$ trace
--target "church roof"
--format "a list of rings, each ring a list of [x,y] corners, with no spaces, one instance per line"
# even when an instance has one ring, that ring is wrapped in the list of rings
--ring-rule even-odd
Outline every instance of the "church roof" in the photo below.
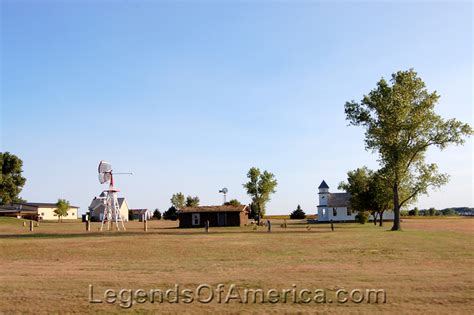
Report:
[[[326,180],[323,180],[318,188],[319,189],[326,188],[328,189],[329,187],[325,181]]]
[[[333,208],[342,207],[350,207],[350,200],[351,196],[350,193],[330,193],[328,197],[328,207],[335,207]]]

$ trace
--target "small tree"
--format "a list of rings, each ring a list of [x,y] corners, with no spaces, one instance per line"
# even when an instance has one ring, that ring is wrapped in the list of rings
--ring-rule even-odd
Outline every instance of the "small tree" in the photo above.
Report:
[[[158,208],[156,208],[153,213],[153,218],[155,218],[157,220],[161,220],[162,216],[162,215]]]
[[[270,195],[276,192],[277,181],[275,178],[274,174],[267,171],[261,172],[257,167],[252,167],[248,172],[247,176],[249,180],[247,183],[243,184],[244,188],[246,188],[248,194],[252,199],[252,201],[257,209],[258,217],[258,224],[260,224],[260,219],[265,213],[265,208],[266,204],[270,199]]]
[[[180,209],[184,207],[186,203],[185,201],[185,197],[183,193],[180,192],[178,193],[173,194],[170,200],[173,207],[177,209]]]
[[[187,196],[186,201],[186,207],[198,207],[200,202],[200,200],[198,196],[193,197],[191,196]]]
[[[22,169],[23,163],[21,159],[14,155],[8,152],[0,152],[0,168],[1,172],[0,181],[0,205],[6,205],[14,203],[24,202],[24,200],[19,197],[19,193],[20,193],[26,181],[26,180],[22,175],[23,170]]]
[[[428,209],[429,213],[429,216],[435,216],[437,210],[433,207],[432,207]]]
[[[175,221],[179,218],[178,217],[177,209],[173,206],[168,209],[168,210],[163,213],[163,219],[166,220],[171,220]]]
[[[236,199],[231,199],[231,200],[223,204],[225,205],[236,206],[238,206],[243,205]]]
[[[305,213],[302,209],[300,205],[298,205],[296,209],[290,214],[290,219],[304,219],[306,218],[306,214]]]
[[[57,217],[58,215],[58,222],[62,222],[62,218],[68,215],[68,211],[70,207],[70,202],[64,199],[58,199],[58,201],[56,204],[56,210],[55,208],[54,213]]]

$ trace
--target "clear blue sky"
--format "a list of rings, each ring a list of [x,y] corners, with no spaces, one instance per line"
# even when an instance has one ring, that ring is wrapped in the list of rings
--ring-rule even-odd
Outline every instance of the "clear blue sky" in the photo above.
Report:
[[[398,70],[415,68],[431,90],[437,90],[442,97],[437,110],[444,117],[454,117],[473,124],[472,99],[472,3],[363,3],[228,1],[135,2],[85,1],[1,1],[1,151],[10,151],[23,159],[27,183],[21,195],[29,201],[52,202],[64,197],[85,211],[91,199],[105,188],[98,183],[96,169],[100,159],[110,161],[116,171],[134,171],[134,176],[117,178],[117,185],[133,208],[167,209],[172,192],[198,195],[203,205],[218,204],[223,200],[218,190],[224,186],[230,188],[228,197],[249,203],[243,187],[248,169],[253,165],[273,172],[280,183],[268,207],[269,214],[287,213],[299,204],[310,214],[316,211],[318,185],[324,178],[334,192],[349,170],[365,165],[376,168],[376,156],[364,150],[362,128],[347,127],[343,105],[350,99],[358,100],[373,88],[378,80]],[[471,139],[464,147],[453,147],[442,152],[432,149],[427,160],[437,162],[441,171],[451,174],[451,183],[416,202],[419,207],[473,206],[473,147]]]

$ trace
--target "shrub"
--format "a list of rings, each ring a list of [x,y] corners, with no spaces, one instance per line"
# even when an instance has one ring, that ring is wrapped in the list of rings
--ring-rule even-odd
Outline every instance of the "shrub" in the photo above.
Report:
[[[155,209],[153,213],[153,218],[157,220],[161,220],[162,216],[161,211],[160,213],[159,209]]]
[[[306,217],[306,216],[305,212],[301,209],[300,205],[298,205],[296,210],[293,211],[290,215],[290,219],[305,219]]]
[[[359,211],[355,218],[360,224],[364,224],[368,222],[369,214],[369,212],[367,211]]]

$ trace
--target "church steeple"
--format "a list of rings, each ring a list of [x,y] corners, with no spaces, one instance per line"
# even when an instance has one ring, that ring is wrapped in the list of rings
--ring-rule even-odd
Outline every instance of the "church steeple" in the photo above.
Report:
[[[328,205],[329,191],[329,187],[325,181],[323,180],[319,186],[318,188],[319,192],[319,205],[322,206],[326,206]]]

